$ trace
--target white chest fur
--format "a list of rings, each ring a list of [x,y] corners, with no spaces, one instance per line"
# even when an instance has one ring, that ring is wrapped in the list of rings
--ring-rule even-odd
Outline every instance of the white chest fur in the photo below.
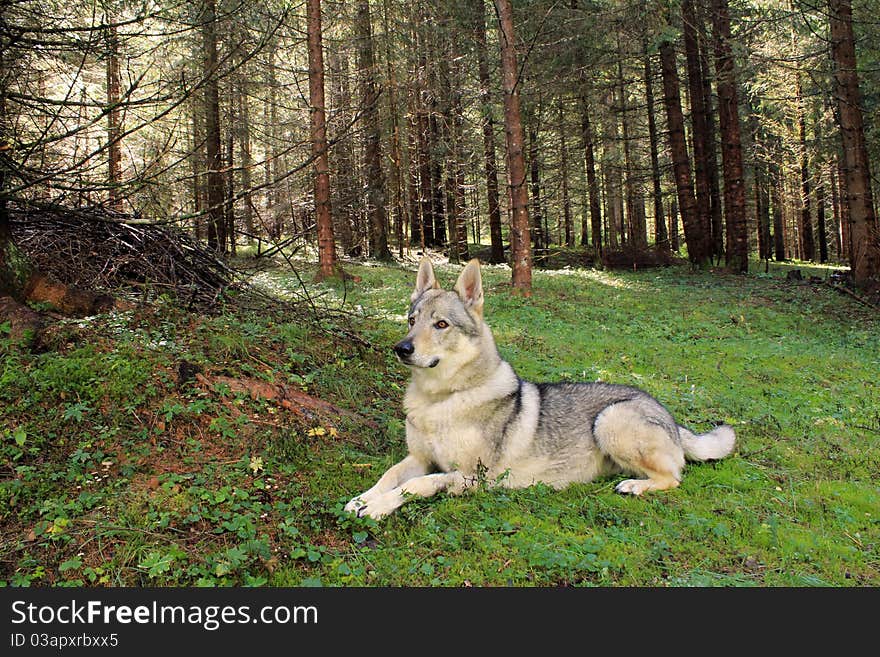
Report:
[[[489,445],[484,436],[480,426],[461,417],[451,417],[447,414],[437,412],[435,408],[428,412],[414,412],[407,415],[407,443],[410,452],[426,461],[431,462],[443,471],[460,470],[467,473],[475,473],[479,463],[487,464],[491,457]]]
[[[411,386],[406,395],[405,404],[407,411],[407,444],[411,453],[445,471],[458,470],[468,474],[475,474],[480,466],[488,466],[495,460],[493,439],[485,434],[487,422],[486,414],[487,402],[508,396],[517,389],[518,381],[510,366],[505,363],[497,371],[480,385],[446,395],[426,395],[416,386]]]

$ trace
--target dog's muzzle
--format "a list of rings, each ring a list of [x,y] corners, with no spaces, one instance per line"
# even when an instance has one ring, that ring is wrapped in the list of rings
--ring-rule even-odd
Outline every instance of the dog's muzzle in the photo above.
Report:
[[[434,368],[439,362],[439,358],[435,357],[427,364],[422,364],[412,361],[412,357],[415,351],[415,348],[411,340],[406,339],[394,345],[393,349],[396,354],[402,363],[416,366]]]
[[[414,353],[415,349],[413,343],[409,340],[404,340],[394,345],[393,350],[401,360],[405,360]]]

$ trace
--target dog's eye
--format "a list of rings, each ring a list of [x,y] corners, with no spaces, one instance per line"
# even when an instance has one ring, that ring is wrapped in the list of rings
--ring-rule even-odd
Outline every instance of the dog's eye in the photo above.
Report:
[[[449,324],[444,320],[438,320],[434,325],[435,328],[439,329],[443,329],[448,328]]]
[[[412,316],[408,318],[408,322],[409,326],[413,326],[414,325],[416,321],[415,317]]]

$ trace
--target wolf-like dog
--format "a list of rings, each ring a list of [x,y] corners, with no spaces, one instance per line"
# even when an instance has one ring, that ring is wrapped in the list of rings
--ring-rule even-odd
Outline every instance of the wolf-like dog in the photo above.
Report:
[[[667,409],[651,395],[635,387],[598,382],[586,383],[533,383],[522,380],[499,354],[490,329],[483,317],[484,296],[478,259],[465,265],[452,291],[441,290],[429,258],[421,259],[408,315],[409,333],[392,348],[401,362],[411,369],[411,380],[405,394],[407,457],[386,471],[373,487],[352,499],[344,508],[349,512],[379,520],[399,508],[410,496],[427,497],[442,491],[458,495],[480,482],[517,488],[541,482],[555,488],[623,472],[637,477],[618,482],[616,491],[637,496],[647,491],[678,487],[686,459],[693,461],[721,459],[734,450],[736,432],[726,424],[700,436],[677,424]]]

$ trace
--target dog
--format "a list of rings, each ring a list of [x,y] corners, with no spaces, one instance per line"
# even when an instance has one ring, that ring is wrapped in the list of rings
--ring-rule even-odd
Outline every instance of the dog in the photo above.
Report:
[[[407,457],[387,470],[373,487],[347,502],[345,511],[379,520],[399,508],[410,497],[428,497],[442,491],[458,495],[482,482],[514,488],[526,487],[540,482],[557,489],[624,472],[636,477],[618,482],[616,492],[635,495],[678,487],[686,461],[719,460],[734,451],[736,432],[726,424],[700,436],[677,424],[668,410],[652,396],[636,387],[600,382],[566,383],[533,383],[521,379],[498,352],[491,330],[483,318],[484,297],[479,262],[472,259],[462,270],[452,291],[441,290],[429,258],[421,259],[408,313],[409,332],[393,348],[400,362],[411,370],[411,379],[405,395]]]

